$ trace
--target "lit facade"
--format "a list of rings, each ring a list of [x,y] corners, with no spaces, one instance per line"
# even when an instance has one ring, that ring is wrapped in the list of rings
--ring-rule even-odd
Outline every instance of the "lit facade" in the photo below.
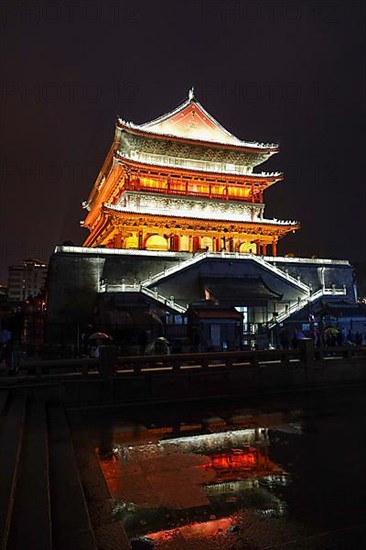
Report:
[[[118,119],[113,143],[88,199],[84,204],[87,214],[82,225],[90,231],[82,247],[57,246],[50,262],[48,282],[48,336],[50,340],[75,342],[76,335],[87,333],[89,327],[107,332],[131,354],[140,353],[162,335],[173,342],[173,351],[202,351],[256,346],[260,349],[276,344],[278,329],[285,323],[308,330],[313,317],[319,325],[326,307],[347,308],[347,328],[362,326],[364,315],[358,314],[356,326],[355,314],[357,295],[352,267],[347,260],[283,257],[277,255],[277,240],[299,228],[298,222],[267,219],[264,214],[264,191],[283,178],[281,173],[259,173],[254,170],[279,150],[276,145],[241,141],[222,127],[195,98],[191,90],[187,100],[173,111],[147,124],[137,125]]]
[[[152,250],[195,253],[200,251],[219,252],[223,251],[277,256],[277,241],[288,233],[299,228],[299,223],[265,218],[263,194],[266,189],[283,178],[282,173],[255,172],[254,169],[278,151],[278,145],[242,141],[231,134],[216,121],[195,98],[191,89],[188,99],[174,110],[148,123],[137,125],[118,118],[113,143],[88,199],[83,205],[89,211],[82,225],[91,232],[83,244],[87,247],[104,247],[122,249]]]

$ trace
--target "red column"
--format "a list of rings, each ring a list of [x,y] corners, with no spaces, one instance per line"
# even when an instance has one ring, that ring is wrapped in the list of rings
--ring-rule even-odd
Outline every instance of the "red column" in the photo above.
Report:
[[[114,236],[114,248],[121,248],[122,241],[121,237],[121,233],[120,235],[119,233]]]
[[[274,257],[277,256],[277,245],[276,241],[273,241],[272,244],[272,254]]]
[[[170,249],[173,251],[179,251],[180,249],[180,239],[179,235],[172,235],[170,239]]]
[[[194,236],[193,239],[193,252],[195,252],[199,249],[200,245],[200,238],[198,236]]]

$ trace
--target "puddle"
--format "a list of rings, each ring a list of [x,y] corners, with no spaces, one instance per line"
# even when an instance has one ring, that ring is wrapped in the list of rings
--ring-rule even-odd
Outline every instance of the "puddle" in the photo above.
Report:
[[[339,528],[343,525],[357,525],[361,522],[362,510],[354,514],[350,508],[360,506],[362,489],[353,487],[353,498],[357,494],[354,505],[349,495],[342,504],[336,498],[345,498],[349,482],[356,481],[366,454],[365,437],[358,451],[353,451],[354,469],[350,472],[350,455],[343,456],[355,433],[359,435],[361,417],[353,410],[343,410],[322,416],[318,413],[309,419],[309,414],[298,409],[284,413],[267,411],[255,414],[246,410],[220,411],[197,418],[187,418],[185,422],[143,424],[139,419],[116,423],[107,438],[109,448],[103,443],[96,451],[113,500],[113,515],[115,520],[122,520],[130,540],[139,540],[143,547],[176,550],[224,550],[272,548],[295,541],[297,545],[288,548],[324,548],[318,538],[324,531]],[[315,537],[313,547],[308,537]]]

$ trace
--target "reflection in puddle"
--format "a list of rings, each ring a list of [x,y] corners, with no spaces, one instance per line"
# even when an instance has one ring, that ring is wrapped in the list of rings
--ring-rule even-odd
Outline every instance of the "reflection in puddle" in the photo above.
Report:
[[[156,541],[169,541],[174,538],[182,538],[185,540],[189,540],[197,538],[209,538],[213,537],[219,533],[228,530],[234,524],[234,518],[230,517],[217,519],[211,521],[191,523],[183,526],[182,527],[169,530],[165,530],[147,534],[147,538]]]
[[[184,436],[184,430],[176,437],[172,437],[172,431],[166,428],[145,430],[144,437],[132,437],[125,434],[112,444],[113,452],[100,460],[101,466],[111,494],[114,499],[114,516],[122,520],[130,538],[146,536],[153,541],[167,541],[178,538],[187,541],[199,538],[210,539],[218,534],[235,530],[239,515],[248,510],[271,517],[281,517],[286,513],[285,505],[278,494],[278,489],[289,483],[289,477],[282,467],[274,463],[269,456],[269,428],[261,427],[223,431],[221,424],[219,432]]]

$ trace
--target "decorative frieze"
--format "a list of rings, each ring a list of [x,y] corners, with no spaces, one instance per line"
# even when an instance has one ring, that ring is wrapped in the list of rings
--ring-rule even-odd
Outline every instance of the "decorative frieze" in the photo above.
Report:
[[[126,210],[132,210],[138,212],[143,212],[148,211],[164,215],[174,215],[177,211],[182,215],[207,218],[210,219],[225,219],[230,220],[237,219],[251,221],[254,219],[260,219],[263,209],[263,205],[239,202],[235,203],[217,200],[209,200],[202,198],[188,198],[184,197],[155,195],[151,193],[125,192],[119,203],[114,208],[121,211]]]

